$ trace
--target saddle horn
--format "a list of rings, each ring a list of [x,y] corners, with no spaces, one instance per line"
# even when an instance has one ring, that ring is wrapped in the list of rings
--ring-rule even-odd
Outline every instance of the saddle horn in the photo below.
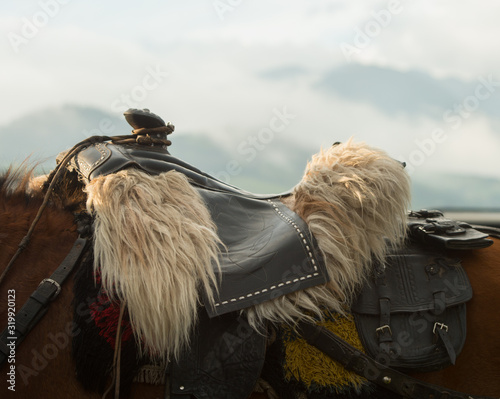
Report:
[[[124,114],[126,121],[135,129],[131,131],[135,135],[149,136],[158,138],[165,139],[167,135],[172,133],[176,127],[169,122],[165,123],[164,119],[153,113],[148,109],[137,109],[129,108]]]

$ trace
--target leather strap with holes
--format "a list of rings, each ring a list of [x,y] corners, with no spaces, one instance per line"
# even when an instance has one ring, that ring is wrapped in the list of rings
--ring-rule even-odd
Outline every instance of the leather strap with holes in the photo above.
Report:
[[[47,312],[49,304],[58,296],[61,290],[61,286],[71,273],[79,262],[89,241],[86,238],[78,237],[70,251],[63,261],[50,277],[42,280],[37,288],[31,295],[19,311],[16,312],[14,328],[7,326],[0,335],[0,366],[7,360],[11,351],[11,347],[17,348],[27,335]]]

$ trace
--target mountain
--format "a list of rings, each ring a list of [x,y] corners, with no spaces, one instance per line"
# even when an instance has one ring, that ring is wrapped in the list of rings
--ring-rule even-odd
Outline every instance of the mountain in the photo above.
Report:
[[[412,203],[414,208],[430,208],[434,209],[457,208],[500,210],[500,179],[484,177],[447,174],[437,174],[423,181],[424,180],[414,180],[412,186]]]
[[[0,127],[0,136],[2,140],[2,146],[0,152],[0,167],[5,167],[12,162],[20,164],[28,155],[33,162],[41,162],[41,167],[51,169],[55,162],[55,157],[58,153],[71,147],[84,139],[93,135],[110,135],[125,134],[131,130],[125,121],[95,108],[72,105],[66,105],[59,108],[47,108],[22,117],[5,126]]]
[[[169,150],[175,156],[220,179],[248,190],[263,193],[283,192],[293,187],[301,179],[307,160],[315,151],[297,147],[284,140],[277,138],[273,141],[273,156],[267,158],[268,150],[264,154],[249,147],[242,151],[228,149],[217,142],[210,136],[201,132],[184,132],[179,129],[169,136],[173,143]],[[38,169],[41,174],[50,171],[55,165],[55,159],[58,153],[68,149],[85,138],[95,135],[119,135],[130,134],[132,128],[123,119],[95,108],[73,105],[66,105],[59,108],[49,108],[27,115],[5,126],[0,126],[0,135],[2,142],[0,149],[0,168],[5,168],[12,163],[19,164],[30,155],[30,161],[39,163]]]
[[[170,137],[173,143],[169,150],[175,156],[220,179],[244,189],[258,193],[277,193],[289,190],[300,181],[307,161],[317,149],[311,149],[277,137],[266,147],[266,151],[258,151],[252,148],[229,148],[214,140],[212,136],[202,132],[185,132],[178,128]],[[31,161],[42,161],[41,166],[45,172],[55,167],[55,155],[91,135],[117,135],[128,134],[131,129],[124,119],[95,108],[71,105],[47,109],[28,115],[0,128],[0,135],[2,142],[0,149],[0,167],[5,168],[11,163],[19,163],[32,153]],[[500,208],[500,179],[475,176],[449,175],[435,173],[425,179],[413,181],[413,209],[428,208]]]
[[[455,105],[460,106],[466,111],[477,110],[497,119],[500,106],[500,94],[497,89],[499,83],[490,76],[481,76],[475,81],[465,81],[454,78],[440,79],[431,76],[427,73],[413,70],[407,71],[400,71],[390,68],[371,65],[351,64],[330,69],[314,83],[314,88],[328,95],[335,95],[353,101],[368,103],[389,115],[403,114],[408,116],[425,115],[440,118],[446,110],[454,110]],[[481,90],[475,91],[479,86],[483,86]]]

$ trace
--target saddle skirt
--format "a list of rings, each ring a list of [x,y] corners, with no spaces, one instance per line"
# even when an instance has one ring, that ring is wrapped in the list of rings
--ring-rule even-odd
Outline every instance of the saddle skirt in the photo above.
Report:
[[[292,292],[325,283],[327,273],[317,253],[316,243],[302,219],[276,199],[258,200],[230,193],[213,191],[199,188],[199,192],[206,203],[217,227],[219,236],[227,249],[223,250],[221,263],[222,275],[218,294],[219,298],[213,309],[207,309],[211,317],[236,310],[247,308]]]
[[[70,169],[77,171],[84,181],[88,182],[100,176],[111,174],[130,167],[138,168],[150,174],[155,175],[173,170],[186,175],[203,199],[217,228],[218,235],[223,243],[220,262],[221,271],[214,269],[220,283],[217,288],[218,296],[214,307],[207,307],[208,314],[213,317],[259,304],[290,293],[328,282],[327,272],[316,242],[304,221],[296,214],[279,201],[279,197],[288,195],[287,193],[278,195],[255,195],[218,180],[169,154],[165,148],[134,145],[123,145],[108,143],[98,143],[85,148],[72,159]]]

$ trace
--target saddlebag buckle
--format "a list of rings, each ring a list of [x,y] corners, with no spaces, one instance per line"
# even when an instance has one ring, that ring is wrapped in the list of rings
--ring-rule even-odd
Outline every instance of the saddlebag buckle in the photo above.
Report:
[[[435,322],[434,325],[433,330],[433,334],[436,334],[436,328],[443,329],[447,332],[448,332],[448,326],[446,324],[438,322]]]
[[[388,333],[391,337],[392,335],[392,331],[389,325],[388,326],[387,324],[380,327],[376,328],[375,333],[376,331],[377,336]]]

